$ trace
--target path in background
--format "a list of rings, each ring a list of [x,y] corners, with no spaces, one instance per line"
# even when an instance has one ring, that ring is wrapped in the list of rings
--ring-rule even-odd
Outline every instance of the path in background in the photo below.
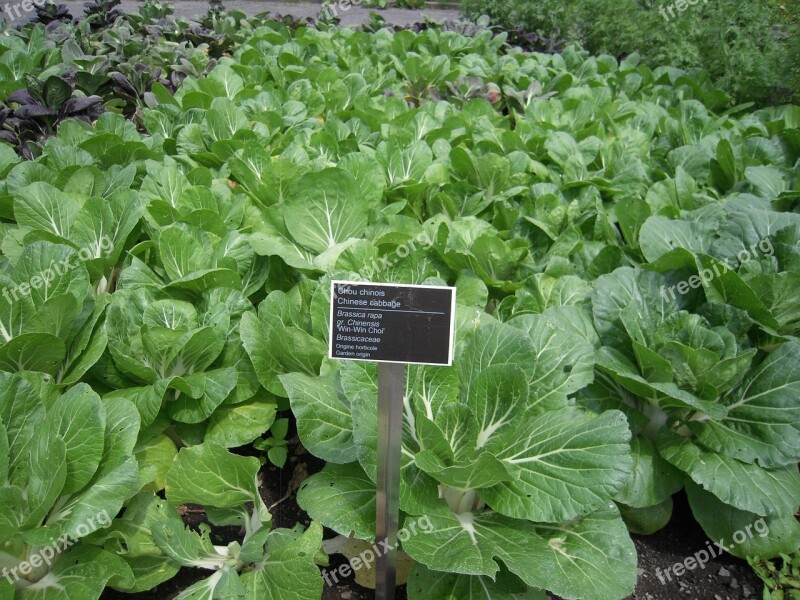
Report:
[[[374,10],[390,24],[407,25],[423,21],[423,16],[439,21],[458,19],[459,11],[451,9],[424,9],[420,10],[390,9],[381,10],[352,7],[346,11],[340,11],[341,25],[360,25],[368,22],[370,12]],[[289,15],[302,18],[316,16],[320,9],[320,3],[314,4],[291,2],[276,2],[265,0],[225,0],[224,4],[227,9],[236,9],[250,15],[268,11],[274,14]],[[173,2],[175,9],[175,16],[191,18],[206,13],[209,3],[205,0],[178,0]],[[57,3],[65,3],[74,16],[82,15],[84,2],[73,0],[53,0]],[[137,12],[140,2],[133,0],[123,0],[122,7],[125,12]]]

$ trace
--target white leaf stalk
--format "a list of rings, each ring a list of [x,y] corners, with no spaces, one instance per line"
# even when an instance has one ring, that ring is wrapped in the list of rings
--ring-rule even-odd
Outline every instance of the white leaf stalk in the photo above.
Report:
[[[465,490],[444,485],[439,485],[439,497],[444,499],[453,513],[459,515],[473,512],[485,508],[485,503],[479,496],[477,490],[471,489]]]

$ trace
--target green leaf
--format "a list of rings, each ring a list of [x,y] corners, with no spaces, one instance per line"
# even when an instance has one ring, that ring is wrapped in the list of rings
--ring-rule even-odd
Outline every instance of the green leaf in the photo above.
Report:
[[[295,240],[313,252],[319,254],[352,237],[361,237],[368,223],[367,205],[360,193],[353,177],[347,172],[336,169],[329,169],[316,173],[309,173],[300,180],[297,190],[286,201],[285,221],[288,231]]]
[[[211,441],[198,446],[181,449],[167,477],[166,492],[168,500],[175,505],[192,503],[221,508],[235,507],[255,499],[257,492],[256,476],[261,466],[257,458],[234,455],[222,446]]]
[[[234,99],[237,94],[244,88],[244,81],[229,65],[218,65],[211,70],[207,78],[221,82],[226,93],[229,99]]]
[[[716,187],[722,191],[729,191],[737,181],[737,174],[736,161],[733,149],[729,141],[723,138],[718,142],[716,150],[716,158],[711,160],[710,169],[712,179]]]
[[[97,516],[101,515],[104,520],[110,521],[121,509],[124,503],[138,491],[138,467],[136,459],[131,456],[113,470],[108,470],[95,478],[82,492],[72,497],[63,507],[62,514],[69,516],[63,523],[63,532],[74,538],[82,537],[81,531],[88,525],[94,524],[99,527]]]
[[[536,357],[533,368],[525,368],[531,386],[530,393],[533,397],[529,407],[532,411],[551,410],[563,407],[567,404],[567,396],[586,386],[593,381],[594,353],[593,345],[586,336],[594,336],[594,332],[587,333],[588,322],[579,325],[582,318],[588,321],[579,309],[555,308],[548,309],[543,315],[523,315],[508,321],[509,325],[527,332],[532,342]]]
[[[208,135],[212,141],[219,141],[232,140],[237,131],[249,129],[249,123],[242,110],[233,102],[226,98],[215,98],[212,103],[210,108],[206,113],[206,118],[204,124]]]
[[[267,540],[267,559],[258,565],[257,568],[242,575],[241,579],[244,586],[244,600],[259,600],[265,598],[279,598],[287,600],[319,600],[323,590],[323,581],[314,560],[315,555],[322,543],[322,527],[317,523],[312,523],[302,535],[296,530],[278,530],[271,532]]]
[[[221,567],[225,559],[216,552],[208,535],[210,531],[207,526],[203,528],[203,532],[199,534],[188,527],[179,519],[174,518],[155,523],[151,528],[154,541],[163,552],[172,560],[182,566],[191,566],[208,568]]]
[[[140,417],[135,405],[130,402],[120,399],[104,402],[105,424],[103,455],[98,473],[103,474],[108,472],[124,462],[133,454],[140,431]]]
[[[85,375],[87,371],[99,361],[106,351],[108,339],[103,323],[104,312],[107,303],[105,298],[97,302],[91,315],[83,325],[72,343],[67,349],[67,355],[61,369],[62,375],[59,383],[65,386],[74,385]]]
[[[64,440],[66,446],[67,478],[64,489],[64,493],[74,493],[82,489],[95,475],[103,457],[106,426],[106,411],[99,397],[85,384],[79,384],[60,397],[47,416],[48,425],[52,432]],[[119,452],[119,449],[110,448],[109,453]],[[133,431],[134,437],[138,433],[137,428]],[[111,455],[109,458],[116,459],[120,457]]]
[[[432,162],[432,152],[428,144],[420,140],[405,148],[401,148],[395,145],[389,145],[386,157],[381,157],[385,162],[389,187],[399,187],[404,184],[408,185],[424,181],[425,175]]]
[[[618,503],[618,507],[628,529],[632,533],[643,535],[651,535],[665,527],[669,522],[672,516],[673,508],[672,496],[655,505],[636,508],[624,504]]]
[[[29,467],[29,476],[26,490],[27,496],[26,503],[30,510],[26,517],[26,526],[31,527],[39,527],[61,494],[67,479],[68,467],[66,459],[67,455],[66,445],[62,439],[56,436],[54,432],[46,432],[36,439],[31,447]]]
[[[159,251],[164,268],[171,279],[178,280],[196,272],[209,269],[212,265],[212,257],[211,248],[203,243],[189,232],[177,226],[173,226],[163,230],[159,235],[158,244]]]
[[[478,428],[476,439],[464,440],[471,446],[470,450],[483,448],[493,453],[499,453],[503,449],[505,442],[505,434],[516,430],[519,420],[525,418],[525,413],[535,404],[528,397],[529,386],[525,373],[522,369],[513,365],[501,365],[495,364],[480,372],[470,390],[466,403],[474,412],[473,419],[477,419]],[[445,435],[453,441],[459,435],[459,428],[449,432],[443,428]],[[454,446],[452,450],[458,454],[459,448]]]
[[[632,593],[637,577],[635,547],[615,506],[610,505],[575,522],[559,525],[534,527],[537,535],[526,556],[514,552],[513,557],[500,554],[509,569],[530,585],[550,590],[565,598],[585,600],[605,598],[609,599],[624,597]],[[541,565],[538,569],[525,568],[527,563]]]
[[[161,434],[136,446],[134,451],[140,468],[139,478],[145,489],[155,493],[165,488],[167,472],[171,467],[177,453],[176,445],[168,436]]]
[[[683,487],[683,475],[659,455],[652,441],[648,438],[640,436],[634,436],[631,440],[632,457],[634,462],[632,471],[625,485],[617,494],[614,499],[619,502],[633,508],[644,508],[663,503]]]
[[[22,460],[27,459],[28,449],[37,432],[37,426],[45,417],[45,409],[38,392],[30,382],[17,375],[0,372],[0,420],[4,424],[7,435],[9,450],[10,470],[14,471]]]
[[[31,333],[17,336],[0,348],[0,369],[11,372],[24,371],[38,371],[55,375],[66,355],[66,351],[63,341],[52,335],[41,333]]]
[[[651,214],[650,207],[642,200],[633,197],[623,199],[616,205],[615,210],[624,238],[631,247],[638,248],[639,244],[639,236],[642,226]]]
[[[677,310],[676,304],[667,302],[659,292],[663,278],[655,273],[625,267],[617,269],[613,273],[598,277],[592,299],[593,319],[597,332],[605,345],[624,351],[629,347],[630,336],[621,319],[622,311],[631,305],[651,314],[653,319],[658,322]]]
[[[777,330],[780,326],[776,319],[772,316],[763,302],[749,285],[737,274],[711,257],[700,255],[697,259],[699,272],[704,270],[719,273],[718,277],[713,277],[707,286],[705,277],[702,281],[709,301],[729,304],[735,307],[746,311],[755,320],[770,329]]]
[[[366,202],[366,206],[379,209],[386,186],[386,181],[381,170],[380,164],[373,158],[363,153],[351,153],[341,157],[338,166],[352,176],[358,186],[361,196]]]
[[[764,558],[794,553],[800,546],[800,522],[792,515],[771,516],[763,517],[748,511],[743,511],[721,501],[714,495],[705,491],[698,485],[688,481],[686,488],[693,514],[708,536],[722,546],[731,554],[743,558],[756,556]],[[722,552],[717,546],[715,552]]]
[[[9,471],[9,464],[10,460],[9,455],[9,444],[7,435],[7,431],[0,418],[0,482],[4,484],[7,482]]]
[[[461,271],[456,282],[457,294],[457,302],[462,305],[471,306],[482,309],[486,307],[489,297],[488,289],[481,279],[468,271]]]
[[[787,183],[782,172],[777,166],[769,165],[763,165],[759,166],[748,166],[745,170],[744,177],[752,186],[755,194],[771,201],[777,198],[781,193],[787,189]]]
[[[137,593],[146,592],[163,583],[173,578],[178,572],[180,567],[171,561],[164,554],[156,556],[123,557],[126,563],[133,575],[135,583],[129,586],[118,586],[117,589],[132,593]]]
[[[15,201],[14,210],[16,219],[19,226],[28,227],[32,229],[51,233],[66,240],[70,240],[71,227],[80,209],[82,202],[72,195],[65,194],[47,182],[36,182],[29,185],[20,191]]]
[[[409,575],[407,588],[409,600],[456,600],[467,598],[474,600],[546,600],[547,596],[544,591],[530,588],[512,579],[513,575],[501,572],[495,581],[488,577],[453,574],[439,571],[432,571],[419,563],[415,563]]]
[[[505,447],[496,454],[503,461],[514,480],[481,491],[481,496],[498,512],[511,517],[541,522],[560,522],[584,515],[603,506],[627,481],[632,467],[629,444],[630,434],[625,416],[619,411],[608,411],[592,419],[571,408],[542,414],[535,418],[519,420],[516,429],[505,436]]]
[[[632,592],[636,581],[636,555],[634,546],[615,507],[611,503],[599,511],[568,524],[551,526],[526,524],[492,513],[432,516],[427,519],[430,526],[404,543],[403,548],[413,558],[433,570],[465,575],[494,577],[500,568],[495,558],[502,560],[511,572],[520,577],[527,585],[551,590],[564,598],[587,600],[620,598]],[[541,568],[531,569],[530,564],[537,564]]]
[[[238,447],[253,442],[273,426],[278,405],[272,401],[262,401],[256,400],[232,406],[224,406],[213,413],[209,420],[205,437],[206,441],[214,442],[228,448]]]
[[[459,465],[449,466],[432,451],[422,450],[415,455],[415,462],[418,467],[430,475],[442,484],[460,490],[468,490],[493,486],[498,483],[511,480],[512,478],[504,464],[489,452],[483,452],[479,454],[472,460],[461,460]]]
[[[463,346],[463,351],[457,346],[456,367],[460,376],[462,394],[469,397],[471,387],[480,373],[491,365],[505,363],[523,365],[528,365],[535,362],[535,351],[528,335],[522,331],[487,317],[484,321],[476,322],[471,328],[459,327],[459,344]]]
[[[297,504],[310,515],[313,520],[322,524],[345,536],[352,535],[356,538],[371,541],[375,538],[375,500],[376,488],[374,483],[356,463],[337,465],[328,463],[322,471],[313,475],[304,481],[297,493]]]
[[[223,368],[174,378],[169,385],[179,391],[178,398],[168,401],[168,411],[171,418],[176,421],[190,424],[201,423],[209,418],[213,413],[229,396],[235,387],[238,375],[234,368]]]
[[[292,410],[297,419],[298,434],[304,446],[317,456],[331,463],[342,464],[352,462],[357,458],[355,444],[353,438],[353,420],[349,408],[342,399],[331,377],[311,377],[298,373],[292,373],[279,376],[281,382],[288,392]]]
[[[155,542],[152,530],[157,524],[179,518],[176,510],[170,507],[166,501],[150,493],[141,493],[130,500],[122,516],[115,519],[110,527],[100,534],[98,541],[102,541],[107,549],[121,555],[131,567],[136,577],[135,583],[119,588],[131,592],[141,591],[142,587],[149,589],[148,584],[171,578],[178,571],[178,566],[166,557]],[[155,571],[149,573],[143,568],[147,564]]]
[[[287,418],[281,418],[275,420],[270,429],[270,432],[273,437],[278,440],[284,440],[287,436],[290,424],[290,420]]]
[[[268,450],[268,458],[271,463],[280,468],[284,468],[288,455],[288,449],[284,446],[276,446],[278,447],[273,447]]]
[[[786,516],[796,513],[800,504],[800,474],[794,466],[769,470],[754,464],[745,463],[710,451],[685,438],[665,432],[658,440],[658,448],[660,453],[667,461],[688,474],[691,479],[724,502],[742,510],[752,512],[761,516]]]
[[[264,388],[273,393],[285,396],[285,391],[277,376],[279,368],[277,359],[268,340],[268,334],[265,326],[255,313],[249,311],[242,316],[239,330],[243,345],[254,367],[256,375]]]
[[[739,388],[722,400],[727,409],[727,414],[719,420],[700,422],[690,422],[689,426],[702,444],[735,459],[750,463],[756,462],[766,467],[796,464],[800,459],[800,407],[796,400],[800,394],[800,345],[789,341],[767,356],[747,377]]]
[[[34,242],[26,246],[17,262],[14,277],[20,288],[24,284],[28,284],[28,295],[36,307],[40,307],[51,298],[71,293],[77,299],[80,306],[90,290],[88,273],[82,264],[78,252],[67,246],[53,244],[49,242]]]
[[[152,385],[137,387],[130,387],[110,392],[103,397],[104,400],[112,400],[118,398],[122,398],[130,401],[135,405],[140,414],[143,428],[149,426],[153,423],[161,409],[163,404],[168,382],[165,380],[161,380]]]
[[[94,600],[99,598],[108,581],[123,582],[132,580],[133,576],[122,559],[97,547],[89,545],[80,545],[59,556],[47,576],[47,585],[31,586],[18,592],[17,596],[18,600]]]

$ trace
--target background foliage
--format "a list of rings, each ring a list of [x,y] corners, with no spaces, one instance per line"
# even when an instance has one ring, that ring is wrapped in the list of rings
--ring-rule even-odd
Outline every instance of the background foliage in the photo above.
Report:
[[[733,0],[709,0],[687,8],[685,12],[674,11],[675,17],[666,22],[659,9],[674,5],[670,2],[647,0],[545,0],[527,1],[505,0],[463,0],[464,11],[469,16],[489,15],[495,24],[506,29],[525,28],[547,38],[558,38],[583,44],[592,54],[608,53],[618,57],[637,52],[649,66],[668,65],[683,68],[703,68],[724,88],[742,102],[773,103],[784,102],[800,94],[800,69],[797,58],[800,53],[800,3],[795,1],[759,0],[744,2]]]

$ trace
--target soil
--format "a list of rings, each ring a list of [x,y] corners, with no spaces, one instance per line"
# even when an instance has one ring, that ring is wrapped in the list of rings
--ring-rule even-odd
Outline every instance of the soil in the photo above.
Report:
[[[672,518],[665,528],[650,536],[632,535],[638,556],[638,576],[636,590],[627,600],[673,600],[682,598],[694,600],[757,600],[762,598],[763,583],[746,562],[728,554],[711,559],[703,569],[696,568],[678,577],[671,574],[671,581],[664,574],[665,570],[706,547],[708,538],[692,515],[686,495],[682,492],[674,497],[674,508]],[[656,569],[664,581],[660,582]]]
[[[762,583],[746,562],[726,554],[710,560],[703,569],[688,571],[680,577],[667,578],[663,573],[670,567],[706,546],[707,537],[692,516],[685,495],[681,493],[675,496],[673,517],[665,528],[650,536],[632,535],[637,550],[639,564],[636,590],[627,600],[756,600],[761,598]],[[295,431],[290,431],[290,457],[282,470],[268,463],[261,470],[262,485],[261,494],[267,506],[271,507],[274,526],[290,528],[299,523],[308,526],[311,518],[295,502],[296,489],[305,477],[322,470],[324,462],[308,453],[299,442]],[[200,570],[184,568],[171,580],[147,592],[136,594],[125,594],[107,589],[100,600],[171,600],[181,591],[208,575]],[[374,600],[374,592],[355,583],[352,575],[335,585],[325,587],[321,600]],[[239,538],[239,533],[235,527],[213,528],[212,539],[215,544],[224,545]],[[189,506],[184,512],[184,520],[189,526],[196,527],[206,519],[202,508]],[[333,570],[346,561],[345,557],[333,555],[328,570]],[[396,600],[407,600],[405,585],[397,589]],[[258,455],[258,451],[248,447],[236,450],[239,454]],[[325,539],[335,537],[336,533],[326,528]],[[548,595],[553,600],[561,600],[558,596]],[[662,582],[656,574],[658,568]]]

